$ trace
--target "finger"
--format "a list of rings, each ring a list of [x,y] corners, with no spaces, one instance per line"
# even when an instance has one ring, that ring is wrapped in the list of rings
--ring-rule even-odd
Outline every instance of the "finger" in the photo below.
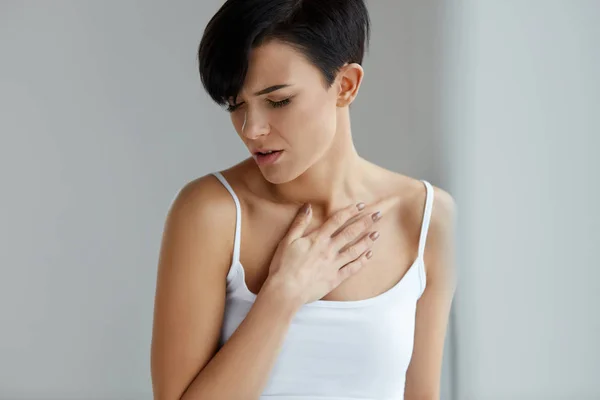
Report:
[[[360,240],[353,244],[349,246],[341,252],[338,258],[339,262],[343,265],[352,262],[360,257],[364,253],[372,248],[373,244],[380,236],[379,232],[375,231],[370,233],[363,236]]]
[[[336,286],[340,284],[345,280],[356,273],[366,265],[371,257],[373,253],[371,250],[368,250],[363,253],[356,259],[345,265],[345,266],[338,270],[337,275],[337,279]]]
[[[290,242],[302,237],[304,234],[312,218],[312,208],[310,204],[306,203],[298,212],[291,225],[285,237],[289,243]]]
[[[350,219],[359,214],[364,210],[365,204],[361,202],[355,205],[351,205],[346,207],[332,215],[322,226],[317,232],[319,235],[323,235],[325,237],[330,237]]]
[[[346,226],[335,235],[331,243],[332,249],[336,251],[339,251],[349,244],[353,242],[371,228],[373,224],[381,218],[381,212],[377,212],[369,215],[366,215],[354,221]]]

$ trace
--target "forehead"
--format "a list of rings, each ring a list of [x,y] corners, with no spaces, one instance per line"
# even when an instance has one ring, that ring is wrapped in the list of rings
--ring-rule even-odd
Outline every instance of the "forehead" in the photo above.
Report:
[[[249,57],[248,69],[244,86],[246,90],[259,90],[267,86],[276,84],[301,82],[308,83],[313,80],[318,79],[320,71],[305,58],[303,54],[289,45],[278,41],[272,40],[252,50]]]

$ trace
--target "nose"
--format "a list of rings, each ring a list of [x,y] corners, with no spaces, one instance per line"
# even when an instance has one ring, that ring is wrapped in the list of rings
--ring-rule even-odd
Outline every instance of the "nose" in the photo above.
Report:
[[[270,128],[267,120],[256,111],[250,112],[247,107],[244,115],[244,119],[241,130],[244,137],[248,139],[253,140],[265,135],[266,135],[270,132]]]

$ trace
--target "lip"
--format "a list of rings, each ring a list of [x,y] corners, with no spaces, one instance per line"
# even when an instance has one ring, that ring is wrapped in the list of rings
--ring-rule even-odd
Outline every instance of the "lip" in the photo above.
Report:
[[[255,156],[260,154],[261,153],[271,152],[282,151],[282,149],[277,149],[263,148],[259,148],[261,149],[256,149],[252,151],[252,154],[255,155]]]
[[[281,157],[284,151],[282,150],[274,151],[276,152],[266,155],[262,155],[258,152],[254,153],[253,156],[258,165],[262,166],[267,165],[271,165],[277,162]],[[265,150],[263,151],[267,151],[269,150]]]

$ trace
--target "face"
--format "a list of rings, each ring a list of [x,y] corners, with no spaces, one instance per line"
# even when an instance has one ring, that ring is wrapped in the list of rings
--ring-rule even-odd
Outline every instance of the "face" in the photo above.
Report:
[[[272,183],[284,183],[295,179],[321,158],[329,149],[336,133],[339,92],[339,85],[335,84],[327,89],[320,71],[301,54],[290,46],[276,41],[271,41],[251,51],[248,72],[242,89],[237,98],[230,100],[231,119],[238,134],[253,156],[265,178]],[[257,152],[266,152],[270,150],[279,151],[268,155],[262,155]]]

